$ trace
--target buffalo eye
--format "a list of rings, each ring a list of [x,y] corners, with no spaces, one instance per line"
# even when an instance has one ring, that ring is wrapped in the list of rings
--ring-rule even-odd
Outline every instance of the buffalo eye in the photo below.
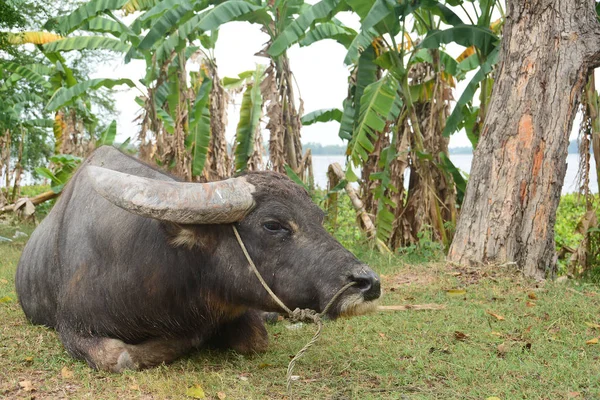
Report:
[[[268,221],[263,224],[263,226],[268,232],[273,233],[277,233],[288,232],[288,229],[287,229],[280,223],[276,221]]]

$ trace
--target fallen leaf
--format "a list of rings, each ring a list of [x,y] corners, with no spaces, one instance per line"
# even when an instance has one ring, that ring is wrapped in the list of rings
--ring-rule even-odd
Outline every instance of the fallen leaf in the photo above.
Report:
[[[206,396],[203,389],[200,385],[194,385],[196,386],[189,387],[186,391],[186,396],[197,399],[202,399],[206,398]]]
[[[6,284],[9,282],[5,279],[0,279],[0,283],[2,284]]]
[[[32,381],[29,380],[19,381],[19,385],[24,391],[28,392],[35,391],[35,389],[33,386]]]
[[[497,351],[498,355],[502,357],[508,352],[509,348],[505,343],[504,343],[497,345]]]
[[[63,379],[72,379],[74,376],[74,372],[65,366],[61,369],[61,375]]]
[[[469,335],[459,331],[455,331],[454,334],[455,339],[460,341],[464,341],[468,339],[469,337]]]
[[[485,399],[487,400],[502,400],[498,397],[492,396],[494,397],[489,397]]]
[[[129,389],[132,390],[139,391],[140,389],[139,385],[135,384],[133,384],[129,386]]]
[[[569,392],[568,394],[567,392],[567,397],[570,398],[575,398],[580,397],[581,393],[579,392]]]
[[[527,307],[534,307],[536,304],[533,302],[527,301],[526,304]]]
[[[492,316],[498,320],[501,321],[506,319],[502,316],[498,314],[496,314],[488,310],[487,309],[486,313]]]
[[[227,396],[226,395],[224,392],[217,392],[217,396],[219,400],[223,400],[226,399]]]
[[[503,336],[503,334],[499,332],[493,331],[489,334],[496,336],[500,336],[499,337]]]
[[[11,302],[12,300],[12,298],[8,296],[3,296],[5,297],[0,298],[0,304],[5,303]]]
[[[266,363],[263,363],[259,364],[258,368],[260,369],[264,369],[272,366],[272,364]]]
[[[559,332],[560,332],[560,327],[558,326],[554,326],[547,330],[551,333],[555,334]]]
[[[528,298],[534,300],[538,299],[537,298],[537,296],[535,292],[529,292],[528,294]]]
[[[33,357],[31,356],[26,357],[24,358],[24,362],[28,363],[28,364],[33,362]]]
[[[544,317],[543,315],[542,320],[547,321],[551,320],[550,319],[550,315],[548,313],[544,313]]]
[[[585,322],[585,323],[588,327],[596,329],[600,329],[600,324],[591,323],[587,322]]]
[[[466,290],[462,289],[450,289],[445,292],[450,296],[461,296],[466,294]]]
[[[599,342],[599,338],[597,337],[592,339],[591,339],[587,341],[586,340],[586,344],[590,345],[594,344],[598,344]]]
[[[380,332],[379,335],[381,338],[385,339],[386,337],[386,335],[385,334]]]

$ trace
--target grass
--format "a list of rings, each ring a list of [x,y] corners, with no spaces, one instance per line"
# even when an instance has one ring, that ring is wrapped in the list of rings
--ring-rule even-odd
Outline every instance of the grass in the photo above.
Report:
[[[520,278],[516,271],[501,268],[480,270],[460,270],[440,262],[408,264],[405,257],[382,257],[365,250],[358,253],[381,274],[385,292],[382,305],[438,303],[446,306],[445,310],[385,312],[363,317],[327,322],[320,340],[296,366],[295,373],[300,378],[293,385],[296,398],[307,399],[486,399],[493,396],[502,399],[600,399],[600,344],[585,344],[591,339],[600,337],[600,330],[592,326],[600,323],[600,289],[595,286],[573,282],[540,284]],[[285,371],[290,358],[311,338],[314,331],[312,325],[290,330],[286,322],[268,326],[271,348],[264,354],[244,356],[231,352],[201,350],[172,364],[140,372],[129,372],[119,375],[93,371],[87,365],[68,356],[52,330],[28,324],[17,302],[14,287],[14,272],[26,238],[0,244],[0,398],[131,399],[187,399],[188,388],[200,385],[208,399],[285,399]],[[0,224],[0,236],[12,237],[17,229],[30,234],[31,228]],[[500,321],[490,313],[505,318]]]

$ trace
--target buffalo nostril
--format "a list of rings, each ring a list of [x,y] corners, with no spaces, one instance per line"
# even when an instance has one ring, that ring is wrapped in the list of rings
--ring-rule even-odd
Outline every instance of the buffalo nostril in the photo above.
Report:
[[[351,281],[355,282],[354,287],[358,289],[362,292],[364,300],[367,301],[374,300],[380,297],[381,292],[380,283],[378,275],[368,269],[367,271],[362,271],[359,273],[353,274],[349,277]]]
[[[354,288],[355,287],[362,291],[368,291],[371,287],[372,286],[370,280],[362,278],[355,278],[351,279],[355,282]]]

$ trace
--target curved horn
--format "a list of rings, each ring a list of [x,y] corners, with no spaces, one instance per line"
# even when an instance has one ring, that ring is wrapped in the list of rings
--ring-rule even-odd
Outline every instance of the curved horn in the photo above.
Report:
[[[100,167],[88,165],[86,169],[96,192],[115,205],[135,214],[160,220],[184,224],[210,224],[229,223],[241,220],[251,211],[255,204],[252,195],[254,188],[244,177],[235,178],[209,183],[193,183],[156,180],[128,174]]]

